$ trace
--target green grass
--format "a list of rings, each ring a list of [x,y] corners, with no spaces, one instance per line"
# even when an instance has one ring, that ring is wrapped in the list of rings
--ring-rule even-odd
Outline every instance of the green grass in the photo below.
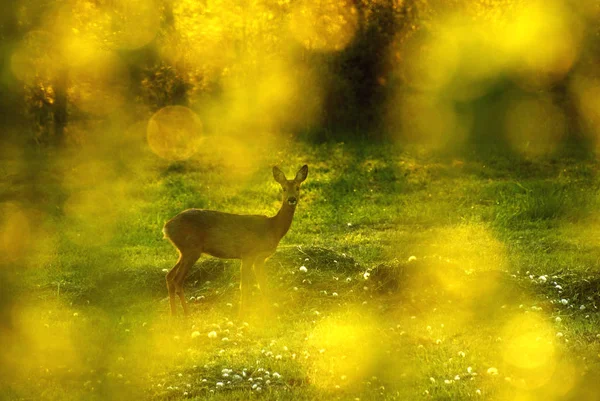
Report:
[[[202,155],[185,162],[163,162],[144,149],[134,155],[98,150],[92,156],[56,155],[27,166],[36,178],[31,184],[16,162],[7,158],[5,179],[0,190],[8,201],[14,191],[30,194],[2,208],[3,248],[0,301],[2,351],[0,355],[0,399],[97,400],[111,399],[318,400],[467,400],[471,399],[524,400],[594,399],[600,365],[599,267],[600,253],[599,185],[597,160],[558,155],[531,161],[512,156],[466,154],[456,158],[398,145],[336,144],[311,145],[286,141],[271,156],[251,147],[248,154],[258,156],[255,163],[229,163]],[[185,208],[199,207],[239,213],[274,215],[280,202],[278,188],[271,175],[271,166],[278,163],[289,176],[305,162],[310,168],[292,228],[268,263],[271,308],[263,308],[259,291],[255,287],[251,314],[238,318],[239,262],[202,258],[190,274],[186,288],[193,314],[188,318],[169,319],[163,269],[171,269],[177,254],[160,232],[165,221]],[[15,210],[20,210],[27,224],[17,224]]]

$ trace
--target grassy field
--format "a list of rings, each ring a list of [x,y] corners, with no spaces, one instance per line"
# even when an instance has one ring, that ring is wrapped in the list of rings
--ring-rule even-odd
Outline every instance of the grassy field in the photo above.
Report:
[[[274,152],[239,147],[233,163],[209,151],[185,162],[163,162],[147,150],[124,146],[91,146],[76,153],[45,156],[4,150],[2,167],[2,260],[0,303],[0,399],[63,400],[145,399],[288,400],[598,400],[600,364],[599,272],[600,265],[599,166],[596,158],[565,153],[531,161],[515,156],[483,155],[467,152],[460,156],[441,155],[416,147],[364,144],[309,144],[281,141]],[[161,235],[164,222],[183,209],[195,207],[242,213],[274,215],[280,203],[280,191],[271,174],[271,165],[278,164],[289,177],[305,162],[310,167],[292,227],[267,265],[271,294],[268,310],[262,307],[260,291],[254,288],[252,313],[238,318],[239,262],[202,257],[190,274],[186,286],[193,313],[187,318],[169,318],[165,273],[176,261],[176,251]]]

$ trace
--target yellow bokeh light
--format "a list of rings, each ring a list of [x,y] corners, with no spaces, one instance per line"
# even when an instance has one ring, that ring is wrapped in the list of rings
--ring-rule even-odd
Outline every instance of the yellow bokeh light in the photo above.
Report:
[[[472,127],[473,117],[479,106],[476,102],[487,94],[493,94],[509,77],[528,92],[548,86],[564,78],[577,62],[583,34],[572,11],[558,1],[543,2],[534,1],[515,4],[510,7],[501,7],[494,3],[464,6],[468,10],[480,10],[467,20],[463,12],[439,13],[434,16],[427,30],[423,29],[398,41],[398,72],[410,89],[404,88],[398,93],[388,121],[392,129],[401,133],[402,139],[417,140],[434,148],[454,146],[467,138]],[[532,155],[550,153],[563,138],[567,121],[563,112],[548,101],[536,104],[513,103],[508,113],[507,126],[511,142],[519,152]],[[532,123],[535,119],[541,125],[535,128]],[[526,113],[535,113],[534,117]]]
[[[199,151],[200,157],[207,162],[222,166],[226,168],[226,174],[230,176],[248,175],[252,171],[257,159],[261,156],[251,149],[243,140],[232,135],[223,136],[217,135],[205,137],[205,145]]]
[[[570,86],[570,93],[577,101],[577,105],[583,128],[592,139],[596,146],[596,150],[600,149],[600,79],[578,74],[573,79]]]
[[[522,7],[503,25],[503,30],[497,37],[498,45],[513,61],[514,67],[518,73],[526,74],[527,81],[542,79],[542,83],[547,80],[554,80],[564,76],[572,66],[577,56],[576,50],[579,37],[578,26],[571,21],[569,12],[557,1],[545,2],[533,1]]]
[[[63,65],[70,67],[81,66],[91,61],[101,49],[106,47],[92,27],[97,28],[97,10],[84,1],[66,5],[47,16],[47,20],[45,24],[55,35],[58,54]]]
[[[572,362],[562,359],[564,360],[558,360],[553,377],[548,382],[545,389],[548,393],[553,395],[555,399],[561,399],[571,391],[577,382],[579,377],[581,377],[581,373]]]
[[[23,209],[15,203],[5,203],[0,205],[0,260],[4,260],[8,262],[13,262],[27,255],[32,241],[32,231],[30,219]]]
[[[19,262],[19,266],[38,267],[44,267],[56,258],[56,231],[47,225],[46,216],[38,210],[26,207],[16,202],[0,203],[0,262],[11,263]]]
[[[95,44],[98,48],[114,50],[133,50],[146,45],[154,39],[160,26],[160,7],[154,0],[114,0],[108,3],[102,3],[86,0],[71,2],[56,14],[56,19],[49,22],[55,31],[60,31],[65,40],[83,39]],[[66,55],[71,58],[71,53]]]
[[[57,57],[56,38],[50,32],[40,31],[31,31],[26,34],[13,53],[10,60],[12,72],[20,80],[29,85],[34,84],[39,80],[46,81],[50,81],[56,77],[61,66],[61,60]]]
[[[253,130],[257,134],[267,132],[281,132],[282,127],[305,127],[316,120],[321,99],[321,94],[312,74],[278,59],[274,59],[269,63],[268,68],[242,83],[233,77],[224,78],[223,89],[224,95],[220,101],[214,103],[208,117],[214,120],[213,124],[219,123],[219,132],[236,135],[243,131]],[[305,92],[310,92],[312,96],[305,96]]]
[[[65,55],[64,60],[70,67],[77,67],[82,66],[94,59],[97,53],[93,42],[86,38],[79,36],[71,35],[63,38],[62,45],[62,50]]]
[[[469,114],[458,114],[452,103],[423,93],[417,94],[406,94],[399,100],[400,113],[394,111],[389,115],[392,125],[401,127],[401,139],[406,139],[412,142],[423,144],[435,149],[447,146],[454,146],[462,143],[466,138],[471,127],[471,118]]]
[[[346,47],[352,40],[358,28],[358,13],[352,2],[344,0],[322,0],[318,1],[304,0],[294,4],[290,21],[290,29],[296,40],[309,50],[330,51],[337,51]]]
[[[536,314],[530,313],[516,316],[506,324],[502,338],[504,338],[504,360],[515,369],[518,375],[523,380],[514,380],[515,385],[521,387],[529,389],[538,388],[546,384],[552,376],[556,368],[554,338],[552,328],[546,321]]]
[[[105,115],[114,112],[125,102],[128,85],[128,74],[122,61],[116,54],[109,52],[97,52],[84,64],[75,66],[71,71],[70,80],[69,98],[72,103],[82,110],[95,115]]]
[[[562,140],[566,133],[566,118],[563,111],[552,103],[549,99],[543,98],[529,98],[527,99],[518,99],[512,102],[506,114],[505,124],[507,137],[511,146],[520,153],[531,156],[537,156],[550,153],[555,150]]]
[[[148,143],[153,152],[164,159],[171,160],[184,160],[188,159],[198,151],[202,140],[202,125],[199,117],[189,108],[182,106],[168,106],[159,110],[150,118],[147,128],[147,137]]]
[[[67,163],[65,163],[63,175],[63,183],[66,189],[70,191],[76,191],[84,189],[94,188],[98,189],[101,186],[109,182],[113,186],[118,178],[109,162],[98,160],[96,155],[88,153],[82,156],[80,160],[71,160]]]
[[[423,257],[414,262],[410,262],[399,269],[390,270],[374,273],[375,281],[384,284],[388,279],[397,280],[403,291],[419,293],[434,288],[445,295],[437,300],[444,303],[448,298],[461,307],[454,308],[452,320],[445,322],[448,330],[463,330],[465,325],[476,316],[487,316],[502,305],[514,302],[512,295],[517,290],[520,297],[525,296],[518,289],[506,283],[504,270],[509,266],[504,243],[497,239],[485,224],[460,224],[452,226],[433,229],[413,242],[410,247],[416,249]],[[392,247],[388,255],[390,259],[400,257]],[[400,237],[399,241],[406,241],[406,237]]]
[[[65,214],[69,220],[70,224],[67,229],[66,233],[70,240],[77,244],[87,246],[97,246],[106,244],[112,238],[117,220],[117,215],[118,211],[114,199],[102,190],[83,190],[85,191],[74,192],[66,201],[64,207]]]
[[[174,0],[173,5],[173,16],[176,29],[179,34],[169,35],[163,43],[162,51],[167,58],[180,63],[182,59],[187,61],[187,65],[191,68],[204,67],[204,74],[208,73],[212,67],[223,67],[236,58],[235,37],[235,29],[241,25],[241,16],[231,13],[229,7],[223,3],[212,2],[208,5],[197,2],[182,0]]]
[[[309,336],[311,355],[308,361],[311,381],[318,387],[332,389],[337,385],[341,387],[354,386],[361,383],[362,379],[369,377],[376,366],[380,353],[376,340],[378,324],[363,313],[355,311],[329,317],[320,322]]]
[[[73,340],[78,328],[74,324],[62,322],[57,323],[58,318],[70,314],[50,299],[36,306],[23,303],[13,305],[10,312],[11,324],[9,330],[0,330],[3,347],[0,357],[4,365],[6,375],[2,379],[24,380],[31,377],[38,377],[43,372],[48,378],[67,367],[70,372],[80,372],[83,368],[83,361]]]
[[[434,90],[443,90],[454,77],[460,61],[460,53],[461,39],[460,32],[456,30],[453,26],[448,26],[446,32],[441,35],[433,37],[429,37],[425,40],[415,39],[409,42],[406,56],[407,60],[401,67],[405,69],[407,82],[411,85],[421,90],[433,91]]]
[[[110,26],[108,42],[115,48],[124,49],[137,49],[147,44],[153,40],[160,26],[160,6],[155,1],[149,0],[118,0],[110,2],[111,6],[108,11],[110,14]]]

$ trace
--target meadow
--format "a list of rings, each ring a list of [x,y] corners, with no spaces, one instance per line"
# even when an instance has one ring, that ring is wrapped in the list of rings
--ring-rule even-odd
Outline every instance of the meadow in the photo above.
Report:
[[[411,400],[586,401],[600,399],[600,317],[598,313],[600,250],[599,146],[600,132],[600,10],[597,0],[251,0],[19,0],[4,2],[0,18],[0,400]],[[291,229],[267,263],[269,298],[254,284],[248,312],[238,315],[240,261],[202,257],[190,272],[185,289],[191,315],[170,317],[165,275],[176,264],[177,251],[162,235],[164,223],[187,207],[273,216],[281,204],[281,189],[271,173],[276,164],[290,177],[305,163],[309,168]]]
[[[103,400],[107,399],[204,400],[597,400],[600,351],[598,268],[600,235],[598,162],[595,156],[564,150],[536,158],[503,153],[467,151],[452,155],[413,145],[356,142],[312,144],[283,138],[268,153],[250,141],[237,148],[235,162],[210,148],[186,161],[168,162],[157,157],[137,139],[104,147],[98,144],[54,154],[28,151],[26,169],[14,149],[4,151],[2,194],[27,193],[21,202],[3,202],[3,268],[0,275],[1,352],[0,357],[0,398],[8,400]],[[271,295],[266,309],[255,286],[249,314],[238,317],[239,261],[201,257],[185,283],[192,315],[170,318],[164,275],[176,263],[176,250],[161,235],[164,222],[185,208],[195,207],[250,214],[275,214],[282,199],[271,172],[272,165],[279,165],[289,177],[305,162],[310,167],[291,229],[266,265]]]

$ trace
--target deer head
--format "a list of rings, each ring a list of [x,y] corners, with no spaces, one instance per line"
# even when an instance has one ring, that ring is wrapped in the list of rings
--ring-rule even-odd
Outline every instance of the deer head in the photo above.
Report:
[[[283,172],[277,167],[273,167],[273,174],[274,178],[281,186],[283,190],[283,199],[290,207],[294,208],[297,204],[299,198],[300,192],[300,186],[303,181],[307,178],[308,172],[308,167],[309,166],[305,165],[300,168],[296,174],[295,178],[292,180],[288,180]]]

